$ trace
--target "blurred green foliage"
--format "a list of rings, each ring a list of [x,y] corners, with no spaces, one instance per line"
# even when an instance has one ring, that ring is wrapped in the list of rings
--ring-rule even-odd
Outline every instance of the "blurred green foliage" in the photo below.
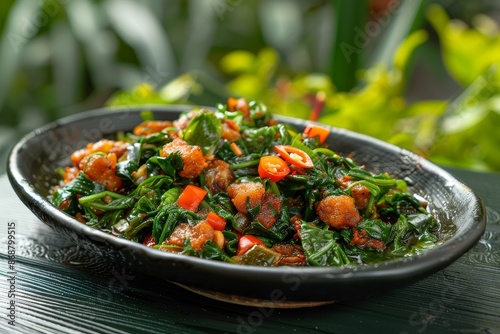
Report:
[[[448,104],[436,122],[436,128],[433,145],[429,147],[429,154],[434,161],[445,164],[452,164],[479,169],[500,170],[500,158],[496,152],[500,142],[500,133],[498,129],[500,122],[500,26],[487,15],[477,15],[473,21],[473,27],[469,27],[462,22],[456,20],[452,21],[441,7],[431,6],[428,11],[428,16],[439,36],[442,46],[442,54],[444,62],[451,75],[466,88],[460,95]]]
[[[213,105],[231,96],[242,96],[263,101],[277,113],[319,121],[374,136],[412,150],[439,163],[469,168],[500,171],[500,159],[493,152],[500,142],[498,131],[500,103],[499,73],[500,39],[498,24],[484,13],[500,9],[495,1],[483,0],[473,1],[423,0],[402,2],[401,6],[392,6],[399,1],[367,0],[355,4],[350,0],[276,0],[256,1],[234,0],[174,0],[164,1],[142,0],[48,0],[42,1],[10,0],[0,3],[0,157],[5,157],[6,151],[19,136],[34,128],[68,114],[107,105],[182,103]],[[442,67],[447,79],[419,81],[421,88],[432,87],[438,98],[421,98],[412,83],[422,67],[431,73]],[[449,20],[449,14],[464,20]]]
[[[254,54],[244,50],[231,51],[221,58],[220,69],[232,78],[226,83],[227,95],[242,96],[263,101],[277,113],[289,116],[311,119],[316,96],[320,91],[326,97],[318,121],[335,126],[349,129],[379,138],[414,151],[438,163],[482,170],[500,170],[500,158],[495,153],[500,141],[500,134],[497,130],[500,120],[500,89],[496,67],[500,65],[500,54],[497,50],[500,36],[491,19],[484,16],[476,24],[488,24],[489,30],[479,27],[467,27],[463,22],[451,21],[441,7],[431,5],[426,13],[436,30],[443,46],[442,55],[450,74],[465,87],[462,93],[453,100],[426,100],[408,103],[404,96],[408,70],[414,50],[427,41],[429,35],[423,30],[416,30],[404,40],[393,54],[392,61],[389,66],[375,65],[359,73],[359,82],[357,87],[347,92],[337,91],[329,76],[321,73],[311,73],[290,77],[278,76],[279,60],[278,54],[274,49],[265,48]],[[155,103],[165,90],[176,91],[171,86],[178,87],[179,92],[192,93],[191,89],[181,89],[196,85],[193,76],[184,76],[173,81],[150,95],[146,103]],[[133,98],[123,102],[115,98],[110,101],[110,105],[133,103]],[[161,103],[172,103],[175,99],[165,96],[159,99]],[[188,96],[177,92],[178,101],[186,101]],[[462,66],[457,65],[457,58],[462,61]],[[140,99],[140,95],[136,93],[134,99]],[[467,46],[473,44],[474,50]]]

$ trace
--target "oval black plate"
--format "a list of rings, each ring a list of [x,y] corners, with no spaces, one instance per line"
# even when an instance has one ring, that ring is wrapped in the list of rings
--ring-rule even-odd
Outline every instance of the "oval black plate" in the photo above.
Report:
[[[307,306],[368,296],[414,282],[449,265],[470,249],[480,238],[486,226],[485,210],[482,202],[471,190],[442,169],[413,153],[372,138],[341,129],[333,128],[327,142],[330,148],[343,155],[350,154],[356,162],[366,165],[367,169],[374,172],[388,172],[395,177],[406,178],[412,181],[410,192],[424,197],[431,203],[430,210],[441,221],[452,221],[457,227],[457,231],[450,239],[433,249],[422,254],[353,269],[332,267],[324,268],[260,267],[236,265],[163,252],[124,239],[120,239],[84,225],[55,207],[46,198],[50,187],[58,182],[56,168],[70,165],[69,156],[74,150],[82,148],[89,142],[112,136],[119,131],[129,131],[141,121],[140,110],[152,110],[156,119],[173,120],[183,111],[188,110],[191,106],[148,106],[139,108],[108,108],[85,112],[65,118],[34,131],[21,140],[12,150],[8,162],[8,175],[13,188],[21,199],[42,221],[76,243],[113,261],[124,264],[138,271],[166,279],[213,298],[244,304],[249,303],[288,307],[293,306]],[[282,122],[291,124],[301,131],[307,123],[298,119],[279,117]]]

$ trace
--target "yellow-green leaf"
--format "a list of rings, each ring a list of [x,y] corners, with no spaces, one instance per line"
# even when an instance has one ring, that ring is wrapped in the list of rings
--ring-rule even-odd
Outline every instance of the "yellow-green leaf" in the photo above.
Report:
[[[220,64],[222,71],[228,74],[237,74],[241,73],[252,72],[254,68],[256,61],[255,55],[250,52],[241,50],[237,50],[227,54],[221,59]]]

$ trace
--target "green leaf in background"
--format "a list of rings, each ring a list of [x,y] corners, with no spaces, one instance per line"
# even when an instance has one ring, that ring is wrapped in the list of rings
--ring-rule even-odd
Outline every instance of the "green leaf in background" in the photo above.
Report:
[[[9,89],[14,82],[16,71],[22,60],[19,56],[28,43],[31,36],[36,34],[39,28],[36,26],[30,27],[30,31],[31,35],[27,35],[25,29],[26,24],[22,18],[37,16],[41,9],[39,4],[35,2],[27,0],[21,0],[15,2],[12,6],[10,14],[5,23],[5,33],[2,37],[0,43],[0,59],[3,59],[0,63],[0,73],[3,73],[0,77],[0,110],[3,106]]]
[[[222,71],[228,74],[250,73],[254,70],[254,66],[256,62],[256,56],[249,51],[241,50],[237,50],[227,54],[221,59],[220,64]]]
[[[104,101],[113,106],[186,103],[200,105],[214,105],[232,96],[263,102],[274,113],[311,120],[313,109],[321,122],[367,134],[412,150],[438,163],[482,170],[500,170],[500,156],[495,152],[500,143],[498,132],[500,87],[500,28],[494,17],[488,17],[497,5],[485,6],[482,1],[473,6],[466,0],[453,2],[425,0],[387,1],[381,12],[374,12],[375,2],[366,0],[296,1],[279,0],[259,1],[241,1],[221,9],[210,3],[199,4],[193,0],[164,3],[151,1],[86,0],[69,2],[20,0],[1,4],[0,25],[0,123],[3,134],[0,138],[0,156],[5,157],[13,142],[35,127],[77,111],[100,107]],[[465,89],[458,96],[448,96],[454,87],[441,87],[442,68],[439,53],[449,75]],[[432,100],[426,100],[418,95],[423,86],[433,87]],[[408,82],[423,78],[430,81],[409,86],[417,92],[407,92]],[[37,24],[36,17],[48,18],[41,24]],[[441,73],[429,75],[436,65]],[[433,29],[440,42],[436,43]]]
[[[422,44],[426,41],[428,36],[426,31],[422,30],[417,30],[411,34],[405,39],[401,43],[395,51],[393,58],[393,67],[403,73],[404,73],[408,67],[409,61],[416,48]]]
[[[356,86],[356,72],[361,68],[360,53],[370,45],[370,39],[365,32],[368,15],[368,0],[362,0],[355,1],[347,0],[333,0],[332,3],[335,9],[335,27],[333,28],[334,34],[330,61],[328,65],[327,72],[337,88],[341,91],[348,91]]]
[[[405,84],[403,67],[407,65],[409,59],[417,47],[426,40],[426,32],[416,31],[405,40],[396,51],[390,71],[382,66],[376,66],[365,71],[362,78],[364,86],[359,89],[344,93],[338,93],[326,99],[325,111],[318,121],[331,125],[346,128],[363,133],[388,141],[395,135],[395,127],[399,119],[407,116],[406,109],[406,103],[402,95],[403,88]]]
[[[475,79],[460,96],[450,103],[440,122],[440,132],[447,135],[460,132],[475,126],[488,116],[490,111],[496,112],[500,112],[498,101],[500,97],[500,86],[496,79],[497,73],[496,66],[490,68],[487,72]]]
[[[186,73],[175,78],[167,83],[163,86],[158,89],[158,93],[159,97],[167,103],[183,103],[187,102],[191,94],[198,94],[202,91],[202,87],[197,83],[195,75],[188,73]]]
[[[166,83],[162,87],[156,88],[151,84],[146,82],[137,85],[129,91],[120,91],[111,96],[106,103],[109,106],[145,105],[150,104],[163,104],[186,103],[191,94],[197,94],[201,92],[201,87],[196,81],[195,75],[188,73],[179,76]]]
[[[270,85],[277,66],[279,62],[279,58],[277,52],[270,48],[264,48],[254,55],[246,51],[239,50],[228,53],[221,60],[220,65],[222,70],[227,74],[236,75],[232,80],[227,83],[230,94],[237,96],[241,96],[245,97],[249,100],[261,100],[265,98],[265,94]]]
[[[153,86],[144,82],[143,84],[138,85],[129,91],[121,91],[116,93],[107,100],[106,105],[111,106],[128,106],[152,104],[165,104],[166,102],[160,96]]]
[[[500,170],[500,157],[497,153],[500,142],[500,133],[497,128],[500,121],[500,83],[495,65],[483,75],[479,76],[463,93],[454,100],[450,102],[442,116],[437,123],[437,130],[435,141],[430,149],[429,156],[433,161],[447,165],[451,164],[462,167],[480,170]]]
[[[500,65],[500,37],[498,24],[487,16],[483,15],[476,17],[475,23],[476,27],[470,28],[462,22],[457,20],[451,20],[443,8],[437,5],[430,5],[427,12],[428,18],[439,35],[440,43],[441,41],[443,59],[451,75],[460,83],[465,86],[472,84],[474,80],[494,64]]]
[[[152,78],[155,83],[160,84],[167,78],[163,77],[175,72],[176,62],[171,44],[170,39],[163,28],[162,23],[155,14],[151,6],[145,2],[128,0],[108,0],[103,2],[102,8],[108,17],[110,25],[113,27],[115,32],[135,50],[138,57],[144,65],[146,72],[154,72],[157,78]]]
[[[390,4],[383,14],[384,18],[380,18],[376,21],[388,25],[381,38],[380,43],[375,51],[375,56],[372,62],[373,66],[381,65],[389,69],[394,66],[404,73],[406,77],[408,69],[407,64],[411,56],[413,49],[412,45],[416,43],[421,44],[417,41],[425,34],[423,30],[417,35],[412,34],[423,26],[425,9],[428,2],[427,0],[411,0],[413,1],[392,2]],[[398,57],[402,62],[398,61]],[[407,50],[411,51],[408,54]],[[408,44],[408,46],[401,45]]]
[[[414,151],[422,155],[428,155],[430,150],[437,140],[436,137],[437,125],[441,116],[448,104],[446,101],[434,100],[414,102],[406,107],[405,116],[397,120],[395,124],[394,132],[388,140],[390,142],[394,144]]]
[[[310,103],[317,95],[321,94],[327,98],[333,96],[336,90],[331,79],[328,75],[321,73],[316,72],[298,75],[292,79],[280,78],[276,86],[268,91],[268,106],[274,112],[282,115],[306,119],[310,119],[314,102]]]

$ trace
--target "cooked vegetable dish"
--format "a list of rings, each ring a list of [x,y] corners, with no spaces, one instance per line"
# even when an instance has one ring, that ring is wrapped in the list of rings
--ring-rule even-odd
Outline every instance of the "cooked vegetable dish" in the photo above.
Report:
[[[325,145],[331,130],[314,123],[299,131],[286,124],[280,124],[262,104],[229,97],[227,104],[220,104],[213,110],[198,108],[185,112],[175,121],[154,120],[150,112],[144,111],[141,115],[144,120],[129,133],[119,133],[113,140],[103,139],[73,153],[70,158],[72,166],[61,169],[61,184],[53,188],[50,198],[52,203],[88,226],[164,251],[239,264],[267,266],[336,266],[366,264],[419,253],[440,243],[441,224],[427,211],[427,204],[422,198],[409,194],[406,181],[384,173],[374,174],[347,157],[338,154]]]

